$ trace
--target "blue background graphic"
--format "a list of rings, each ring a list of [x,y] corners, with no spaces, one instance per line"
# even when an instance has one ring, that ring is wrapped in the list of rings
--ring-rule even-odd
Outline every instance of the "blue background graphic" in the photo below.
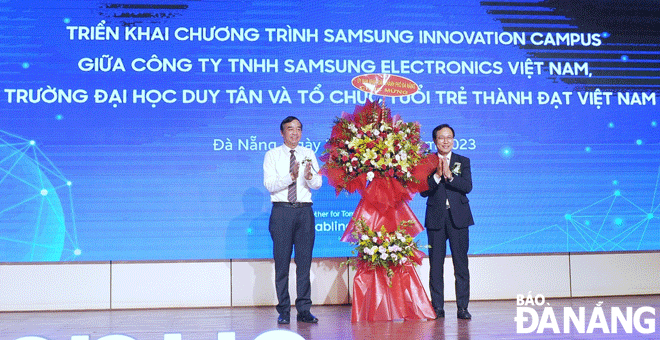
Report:
[[[469,196],[476,223],[471,229],[470,254],[660,250],[660,138],[657,96],[660,85],[660,37],[657,5],[651,1],[444,1],[438,6],[425,1],[150,1],[8,1],[0,4],[0,252],[1,262],[271,258],[271,241],[268,233],[269,195],[263,186],[262,162],[266,150],[282,143],[278,124],[288,115],[298,116],[304,126],[302,142],[321,155],[335,117],[352,111],[368,97],[351,86],[351,78],[364,73],[395,73],[413,80],[422,88],[415,96],[385,99],[388,107],[406,121],[420,122],[424,138],[434,150],[430,131],[440,123],[449,123],[456,131],[455,152],[471,158],[474,189]],[[314,257],[351,256],[351,245],[338,241],[359,200],[358,195],[337,194],[327,182],[313,194],[317,233]],[[409,204],[423,222],[425,200],[417,194]],[[511,36],[524,36],[525,44],[509,42]],[[167,62],[179,67],[158,67]],[[417,239],[426,244],[424,232]]]

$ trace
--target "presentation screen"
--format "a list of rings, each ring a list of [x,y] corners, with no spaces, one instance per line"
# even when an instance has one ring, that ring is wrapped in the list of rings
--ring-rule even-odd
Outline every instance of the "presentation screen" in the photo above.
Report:
[[[660,33],[656,23],[660,13],[656,1],[439,1],[254,1],[172,1],[10,0],[0,3],[0,262],[65,261],[244,259],[272,257],[272,241],[269,234],[270,195],[263,185],[264,153],[282,144],[280,121],[292,114],[304,125],[300,143],[322,157],[335,119],[370,100],[380,102],[406,122],[418,122],[430,152],[437,152],[430,132],[444,122],[455,128],[454,153],[471,158],[473,189],[468,195],[476,224],[470,227],[470,254],[637,251],[660,249],[660,139],[658,91],[660,87]],[[339,241],[360,199],[359,194],[336,193],[325,177],[321,189],[313,191],[316,235],[314,257],[350,257],[353,245]],[[412,80],[420,89],[413,95],[385,98],[360,91],[350,83],[354,77],[367,74],[393,74]],[[419,220],[424,221],[426,199],[416,194],[409,204]],[[417,238],[420,245],[428,243],[424,231]]]

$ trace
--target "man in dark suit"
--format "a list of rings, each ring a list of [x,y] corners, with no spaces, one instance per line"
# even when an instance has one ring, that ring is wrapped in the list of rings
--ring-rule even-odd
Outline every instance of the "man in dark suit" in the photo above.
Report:
[[[456,316],[460,319],[472,319],[467,309],[469,301],[469,279],[468,260],[469,236],[468,227],[474,223],[467,195],[472,189],[472,182],[469,158],[456,154],[452,152],[455,137],[453,128],[445,123],[436,127],[433,131],[433,138],[438,150],[437,157],[437,167],[427,178],[429,189],[420,193],[422,197],[428,197],[427,201],[425,221],[429,243],[430,273],[430,288],[432,304],[438,318],[444,317],[444,294],[443,269],[446,252],[446,243],[449,239],[455,275],[455,287],[458,311]]]

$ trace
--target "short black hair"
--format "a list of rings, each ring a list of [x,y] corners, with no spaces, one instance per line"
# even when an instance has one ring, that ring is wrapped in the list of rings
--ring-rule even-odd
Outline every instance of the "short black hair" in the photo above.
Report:
[[[280,127],[281,132],[285,131],[284,130],[284,125],[291,122],[295,120],[299,121],[301,125],[301,131],[302,129],[302,123],[297,117],[293,116],[288,116],[281,122]]]
[[[433,129],[432,136],[432,137],[435,142],[437,130],[438,131],[444,128],[448,128],[451,130],[453,139],[455,137],[455,133],[453,128],[447,124],[443,124],[439,125]]]

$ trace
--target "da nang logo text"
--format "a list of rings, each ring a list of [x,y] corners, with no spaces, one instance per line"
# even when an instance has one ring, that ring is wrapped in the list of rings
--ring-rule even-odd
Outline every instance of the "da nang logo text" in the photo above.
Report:
[[[639,307],[605,307],[602,301],[592,307],[553,307],[546,303],[545,297],[541,294],[532,295],[530,291],[527,295],[517,293],[517,313],[514,319],[517,333],[542,333],[546,332],[559,333],[632,333],[651,334],[655,332],[656,320],[656,313],[655,308],[647,306]],[[560,313],[558,320],[556,313]]]

